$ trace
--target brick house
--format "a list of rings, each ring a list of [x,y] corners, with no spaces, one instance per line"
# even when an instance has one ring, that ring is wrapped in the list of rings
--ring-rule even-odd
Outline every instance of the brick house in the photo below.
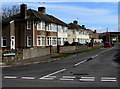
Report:
[[[58,36],[58,31],[60,27],[64,29],[62,30],[67,30],[67,24],[51,15],[46,14],[46,8],[44,7],[38,7],[38,11],[30,9],[27,10],[27,5],[25,4],[21,4],[20,9],[20,13],[19,13],[8,18],[2,20],[2,32],[1,45],[3,49],[7,49],[24,48],[41,48],[52,45],[53,46],[57,46],[58,42],[57,40]]]

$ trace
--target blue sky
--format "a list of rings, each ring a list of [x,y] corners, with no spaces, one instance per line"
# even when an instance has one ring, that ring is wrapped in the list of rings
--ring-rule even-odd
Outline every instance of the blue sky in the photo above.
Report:
[[[79,24],[82,25],[84,24],[86,27],[87,28],[89,28],[93,30],[97,30],[99,32],[105,32],[107,27],[109,30],[110,31],[118,31],[118,2],[45,2],[45,4],[41,2],[16,2],[12,3],[6,2],[8,3],[2,3],[3,6],[11,5],[15,4],[16,5],[20,5],[20,3],[25,3],[29,6],[27,7],[33,9],[37,10],[37,8],[41,6],[45,6],[46,8],[46,13],[49,14],[50,14],[58,18],[67,23],[73,22],[74,20],[78,20]]]

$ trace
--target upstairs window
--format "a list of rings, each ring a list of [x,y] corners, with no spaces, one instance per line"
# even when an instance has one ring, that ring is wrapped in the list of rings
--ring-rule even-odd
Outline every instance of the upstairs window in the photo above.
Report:
[[[27,29],[31,29],[31,21],[27,21]]]
[[[6,47],[7,43],[7,41],[6,37],[2,37],[2,43],[1,41],[2,45],[0,46],[5,47]]]
[[[45,22],[42,21],[42,22],[37,23],[37,30],[45,30]]]

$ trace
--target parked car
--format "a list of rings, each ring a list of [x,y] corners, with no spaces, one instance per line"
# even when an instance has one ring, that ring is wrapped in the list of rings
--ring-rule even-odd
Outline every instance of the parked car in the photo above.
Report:
[[[104,45],[104,47],[111,47],[112,46],[111,42],[105,42]]]
[[[114,46],[114,42],[113,41],[109,42],[113,45],[111,46]]]
[[[84,45],[78,42],[73,42],[69,45],[73,46],[78,45]]]

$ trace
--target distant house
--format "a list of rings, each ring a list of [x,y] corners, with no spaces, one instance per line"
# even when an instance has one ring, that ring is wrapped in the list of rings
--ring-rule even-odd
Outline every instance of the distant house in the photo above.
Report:
[[[78,26],[78,21],[72,21],[74,22],[69,24],[68,35],[68,41],[69,43],[76,42],[83,44],[85,44],[85,43],[90,41],[89,37],[89,33],[88,32],[84,26],[85,25],[80,26],[79,24]]]
[[[57,38],[61,39],[60,44],[61,45],[63,45],[64,42],[62,41],[65,40],[66,42],[67,38],[67,24],[51,15],[46,14],[46,8],[44,7],[38,7],[38,11],[30,9],[27,10],[27,5],[25,4],[21,4],[20,9],[20,13],[17,14],[6,19],[3,19],[2,22],[2,35],[1,44],[2,48],[8,49],[23,48],[41,48],[52,45],[52,46],[56,46],[58,45]],[[60,35],[60,34],[64,34],[65,35]]]
[[[90,39],[92,40],[93,38],[93,42],[96,43],[102,43],[102,41],[101,34],[96,32],[96,30],[92,31],[91,29],[85,29],[88,30]]]

